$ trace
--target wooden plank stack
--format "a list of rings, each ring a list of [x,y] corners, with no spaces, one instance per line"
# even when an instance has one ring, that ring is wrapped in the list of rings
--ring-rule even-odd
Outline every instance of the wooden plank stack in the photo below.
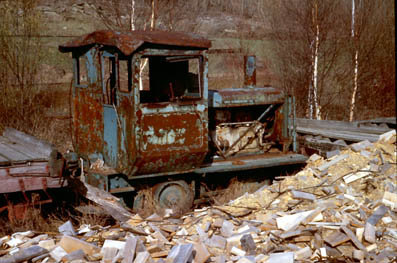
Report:
[[[350,122],[327,120],[314,120],[312,119],[296,118],[296,130],[298,134],[298,140],[301,146],[317,150],[323,155],[329,151],[346,148],[348,144],[367,140],[371,142],[376,142],[379,138],[380,135],[394,129],[396,125],[392,118],[385,118],[374,120],[355,122]]]

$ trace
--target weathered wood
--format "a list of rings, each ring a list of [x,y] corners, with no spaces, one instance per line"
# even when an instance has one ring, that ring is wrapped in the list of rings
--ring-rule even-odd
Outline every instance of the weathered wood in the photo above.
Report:
[[[0,167],[0,178],[2,178],[6,176],[23,176],[28,174],[30,176],[47,176],[49,175],[49,171],[48,162],[31,162],[33,163],[25,164],[21,164],[10,166],[4,167]]]
[[[15,150],[8,145],[3,143],[0,143],[0,153],[3,158],[7,159],[6,163],[22,161],[27,161],[32,159],[31,156],[28,155]]]
[[[74,189],[75,189],[88,199],[94,202],[103,208],[105,212],[111,216],[115,219],[121,222],[125,222],[132,217],[131,213],[121,205],[118,198],[109,193],[98,188],[90,185],[77,179],[68,180]]]
[[[6,127],[3,133],[3,136],[8,138],[13,141],[17,142],[21,142],[21,144],[30,145],[28,146],[34,147],[36,151],[40,152],[44,155],[49,156],[51,153],[55,148],[53,145],[45,141],[39,139],[35,137],[22,132],[14,129]]]
[[[67,185],[67,181],[63,180],[59,178],[43,177],[27,177],[17,178],[19,177],[12,178],[7,179],[1,179],[0,186],[0,193],[7,193],[23,191],[29,191],[40,190],[46,188],[59,188]]]
[[[318,167],[316,168],[321,172],[326,170],[330,167],[345,159],[350,156],[347,154],[342,154],[344,155],[340,155],[330,161],[325,163]]]
[[[350,240],[350,238],[345,234],[339,231],[336,231],[331,234],[325,237],[324,240],[327,243],[333,247],[335,247]]]
[[[30,247],[21,249],[14,254],[9,256],[3,257],[0,258],[0,263],[18,263],[28,261],[33,258],[39,256],[43,254],[48,253],[48,250],[39,246],[35,245]]]
[[[27,157],[24,157],[28,160],[43,160],[48,159],[48,155],[46,155],[41,152],[32,146],[24,143],[25,142],[17,141],[19,142],[8,140],[9,141],[3,140],[1,143],[6,147],[12,151],[16,152]],[[8,138],[2,137],[6,140]],[[19,161],[18,159],[16,160],[12,160],[15,161]],[[19,159],[22,160],[24,159]]]
[[[362,133],[375,134],[381,134],[386,132],[390,130],[390,128],[380,127],[372,127],[361,125],[357,123],[346,122],[342,121],[326,120],[313,120],[307,119],[297,118],[297,127],[303,127],[317,129],[328,129],[340,131],[346,131]]]
[[[364,123],[383,123],[392,124],[396,125],[397,121],[396,117],[382,117],[380,118],[373,119],[367,120],[363,120],[355,122],[359,124]]]
[[[355,246],[361,250],[366,251],[366,249],[364,245],[359,241],[357,237],[349,228],[345,226],[341,226],[342,231],[346,233],[346,234],[351,240],[354,244]]]
[[[379,135],[370,134],[358,132],[345,131],[333,130],[329,128],[315,128],[299,127],[298,125],[297,130],[298,134],[299,133],[315,135],[320,135],[325,137],[344,140],[348,141],[357,142],[367,140],[373,142],[377,141],[379,139]]]
[[[347,144],[342,140],[337,140],[333,142],[322,138],[320,139],[311,137],[311,135],[306,135],[308,136],[298,136],[299,145],[305,146],[305,147],[318,150],[320,153],[324,154],[331,151],[337,150],[341,150],[347,147]]]
[[[37,161],[48,161],[53,162],[54,157],[56,157],[56,150],[54,146],[44,141],[38,139],[32,136],[11,128],[6,128],[2,136],[0,136],[0,165],[8,165],[18,163]]]

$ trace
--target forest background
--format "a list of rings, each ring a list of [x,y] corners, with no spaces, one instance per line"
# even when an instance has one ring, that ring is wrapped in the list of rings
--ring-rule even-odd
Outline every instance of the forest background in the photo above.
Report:
[[[182,31],[201,35],[212,40],[212,49],[231,49],[236,51],[231,54],[216,53],[209,56],[209,89],[218,89],[243,86],[243,55],[255,55],[257,59],[257,85],[278,87],[295,96],[298,117],[352,121],[380,117],[395,116],[396,107],[395,70],[395,2],[391,0],[194,0],[72,0],[60,1],[38,0],[0,0],[0,6],[0,68],[0,132],[7,125],[40,137],[67,148],[64,141],[70,141],[69,122],[69,95],[72,75],[70,55],[58,53],[57,46],[73,38],[99,29],[130,30],[151,30]]]

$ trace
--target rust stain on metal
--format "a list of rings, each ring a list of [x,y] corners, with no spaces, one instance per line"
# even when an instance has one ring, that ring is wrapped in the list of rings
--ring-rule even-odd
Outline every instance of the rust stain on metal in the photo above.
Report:
[[[90,93],[85,89],[78,88],[74,97],[74,113],[73,128],[75,143],[80,153],[87,155],[97,152],[101,152],[103,147],[103,116],[102,118],[103,108],[100,95],[94,93]]]
[[[279,109],[275,111],[274,118],[274,122],[272,132],[267,139],[274,142],[278,142],[282,144],[283,146],[283,153],[284,151],[284,144],[287,142],[285,141],[289,138],[285,138],[284,139],[282,129],[283,131],[283,124],[285,116],[284,115],[280,110],[281,109]]]
[[[145,116],[142,124],[143,132],[143,150],[149,152],[167,150],[171,148],[180,148],[182,149],[186,147],[193,148],[201,147],[203,144],[202,131],[203,133],[203,127],[197,127],[197,117],[193,114],[179,114],[159,115],[153,115]]]
[[[135,139],[136,139],[134,126],[136,122],[136,116],[134,111],[133,102],[129,96],[124,96],[120,98],[119,106],[119,110],[120,114],[123,118],[124,124],[125,126],[123,130],[119,129],[119,138],[124,138],[118,140],[118,166],[121,171],[128,171],[133,165],[136,159],[136,148]]]
[[[272,87],[264,87],[260,88],[256,87],[251,87],[249,88],[227,89],[222,89],[209,92],[209,107],[215,108],[248,106],[270,104],[279,103],[283,103],[285,97],[284,93],[280,90]]]
[[[187,47],[206,49],[211,46],[211,42],[205,38],[192,34],[177,32],[155,31],[141,31],[119,32],[108,30],[100,30],[83,36],[58,47],[61,52],[69,52],[77,48],[98,44],[117,47],[124,55],[130,55],[145,43],[163,45]]]
[[[142,130],[142,136],[140,150],[140,159],[137,165],[139,174],[150,172],[167,172],[187,170],[200,165],[208,150],[208,143],[204,136],[208,133],[206,123],[202,121],[206,119],[206,111],[198,114],[191,112],[186,113],[180,112],[174,112],[166,114],[151,114],[142,116],[142,121],[140,125]]]

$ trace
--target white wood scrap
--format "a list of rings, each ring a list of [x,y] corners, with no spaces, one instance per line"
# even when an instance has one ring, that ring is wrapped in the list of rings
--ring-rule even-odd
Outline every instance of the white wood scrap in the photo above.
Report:
[[[357,180],[361,178],[363,178],[371,174],[370,172],[359,172],[351,174],[350,174],[343,177],[343,180],[348,184]]]
[[[302,212],[290,215],[283,216],[276,219],[277,227],[282,230],[287,231],[294,229],[297,226],[309,216],[314,210],[310,210],[308,211]],[[320,214],[316,216],[313,220],[314,221],[321,221],[323,218],[321,212]]]

